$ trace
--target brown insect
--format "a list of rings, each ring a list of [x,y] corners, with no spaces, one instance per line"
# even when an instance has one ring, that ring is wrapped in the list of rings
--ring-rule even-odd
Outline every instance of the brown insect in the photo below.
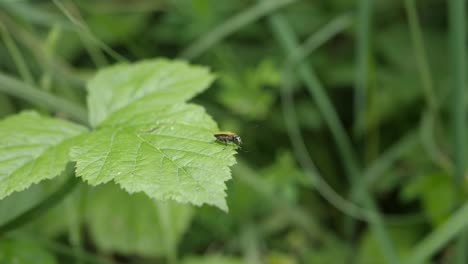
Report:
[[[232,132],[219,132],[214,134],[216,141],[224,143],[226,145],[229,143],[233,143],[238,146],[240,146],[242,143],[241,137]]]

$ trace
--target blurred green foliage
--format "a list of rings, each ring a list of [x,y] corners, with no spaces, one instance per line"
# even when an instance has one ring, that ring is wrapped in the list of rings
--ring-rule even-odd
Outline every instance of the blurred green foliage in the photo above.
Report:
[[[231,33],[186,59],[210,67],[218,77],[214,86],[195,99],[218,122],[220,129],[236,131],[244,141],[227,190],[229,214],[208,206],[198,207],[158,203],[141,196],[115,192],[116,187],[109,185],[92,188],[81,185],[57,206],[26,225],[0,238],[0,263],[56,263],[233,263],[293,264],[298,263],[389,263],[379,235],[368,221],[353,219],[324,198],[322,188],[298,161],[301,154],[292,146],[283,108],[284,70],[292,58],[282,49],[268,20],[271,15],[281,13],[301,43],[318,32],[329,22],[343,14],[352,16],[352,25],[334,36],[301,61],[313,67],[350,139],[361,173],[358,184],[369,190],[379,210],[388,237],[397,256],[404,260],[416,252],[420,241],[452,219],[457,208],[466,198],[466,180],[454,185],[454,155],[452,119],[452,70],[450,66],[447,0],[406,1],[415,4],[422,37],[420,47],[415,41],[417,34],[408,24],[410,12],[404,1],[326,0],[318,1],[296,0],[273,5],[281,1],[150,0],[122,1],[61,0],[49,1],[0,1],[0,76],[11,76],[40,90],[85,107],[85,83],[98,68],[126,60],[135,61],[157,57],[178,58],[199,41],[217,34],[215,29],[231,23],[233,17],[240,16]],[[297,122],[301,129],[304,145],[322,178],[342,197],[363,209],[363,199],[353,197],[354,183],[348,181],[345,163],[320,107],[314,101],[301,79],[296,75],[292,81],[291,90]],[[30,188],[0,201],[0,225],[31,207],[58,187],[61,180],[55,179]],[[71,118],[67,111],[52,110],[32,96],[16,94],[0,79],[0,117],[32,108],[64,119]],[[456,246],[441,238],[444,243],[428,252],[433,258],[424,263],[454,263]],[[360,8],[367,3],[370,11],[369,32],[362,32],[365,21]],[[361,62],[357,54],[363,34],[370,39]],[[374,166],[382,166],[370,181],[366,177]],[[358,79],[365,80],[367,88],[363,91],[358,89]],[[356,94],[364,92],[365,102],[356,101]],[[395,155],[392,151],[399,143],[406,144]],[[253,14],[253,19],[241,26],[249,18],[244,14]],[[367,65],[364,74],[358,69],[363,65]],[[424,80],[424,68],[431,74]],[[435,99],[436,107],[430,105],[431,97]]]

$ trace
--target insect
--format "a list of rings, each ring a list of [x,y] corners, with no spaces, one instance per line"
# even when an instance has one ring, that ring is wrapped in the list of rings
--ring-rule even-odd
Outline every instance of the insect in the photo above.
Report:
[[[221,142],[222,142],[226,145],[231,142],[235,144],[240,147],[240,146],[242,143],[241,137],[232,132],[219,132],[214,134],[216,141]]]

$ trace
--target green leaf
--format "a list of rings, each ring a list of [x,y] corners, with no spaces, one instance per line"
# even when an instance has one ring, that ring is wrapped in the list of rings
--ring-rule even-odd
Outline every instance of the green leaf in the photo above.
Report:
[[[0,121],[0,199],[5,197],[16,191],[20,191],[27,188],[31,185],[46,179],[54,178],[62,172],[69,160],[68,152],[72,145],[78,141],[79,135],[87,131],[87,128],[62,120],[41,116],[34,112],[24,112]]]
[[[203,108],[184,102],[206,88],[213,78],[206,69],[192,66],[181,62],[172,62],[164,60],[156,60],[129,65],[121,65],[102,70],[89,84],[90,95],[88,99],[91,111],[90,120],[99,127],[89,134],[85,140],[72,149],[71,156],[76,163],[76,173],[93,186],[113,180],[128,192],[143,192],[153,198],[161,200],[174,200],[181,203],[191,203],[195,205],[210,204],[227,211],[225,196],[225,181],[231,178],[229,166],[234,164],[235,146],[225,146],[216,142],[213,134],[219,130],[215,122],[205,112]]]
[[[271,109],[275,100],[275,94],[268,87],[278,86],[280,81],[279,78],[280,75],[274,64],[269,60],[263,60],[255,69],[249,68],[239,74],[236,70],[227,71],[225,74],[221,75],[220,81],[222,89],[218,95],[219,101],[230,110],[247,118],[257,120],[265,118]],[[243,87],[242,92],[239,92],[239,87]]]
[[[182,264],[245,264],[246,262],[239,258],[219,255],[207,255],[209,256],[197,257],[188,257],[184,259],[181,263]]]
[[[178,204],[173,202],[159,202],[149,199],[146,195],[140,194],[129,195],[114,184],[107,184],[90,190],[87,202],[86,220],[89,227],[90,234],[97,247],[102,251],[107,252],[116,252],[127,255],[132,254],[146,256],[159,256],[166,255],[172,250],[174,250],[181,237],[188,227],[193,214],[193,210],[190,206]],[[119,206],[109,206],[115,204]]]
[[[447,174],[443,172],[438,172],[436,173],[423,175],[413,180],[404,186],[403,189],[402,196],[407,200],[420,199],[425,212],[428,216],[432,224],[435,226],[443,224],[450,216],[453,211],[453,205],[456,204],[457,197],[453,190],[453,179]]]
[[[4,240],[0,240],[0,263],[28,264],[32,263],[39,264],[53,264],[57,263],[53,255],[37,245],[37,243],[29,242],[18,240],[2,239]]]
[[[89,119],[93,127],[99,125],[107,116],[134,101],[149,95],[158,95],[163,96],[168,104],[172,102],[181,102],[187,100],[207,88],[214,78],[205,67],[190,66],[186,63],[181,61],[171,61],[163,59],[152,60],[145,61],[134,64],[122,64],[114,66],[101,70],[88,84],[88,93]]]
[[[311,178],[304,174],[304,172],[297,167],[292,153],[288,152],[280,152],[277,154],[276,161],[272,165],[265,168],[261,171],[265,179],[273,189],[272,191],[279,197],[280,196],[285,199],[291,202],[297,202],[298,194],[298,185],[302,184],[308,187],[312,187],[313,183]]]
[[[227,210],[225,199],[225,181],[231,178],[229,167],[235,163],[233,146],[226,146],[214,142],[213,133],[218,130],[213,120],[204,112],[203,108],[193,105],[182,103],[170,105],[163,105],[160,97],[153,98],[147,97],[134,103],[112,115],[102,124],[101,128],[89,134],[86,140],[72,149],[71,154],[73,160],[77,161],[76,168],[77,175],[82,177],[93,186],[113,180],[130,193],[143,191],[152,198],[163,200],[171,199],[183,203],[191,203],[195,205],[200,205],[206,203]]]

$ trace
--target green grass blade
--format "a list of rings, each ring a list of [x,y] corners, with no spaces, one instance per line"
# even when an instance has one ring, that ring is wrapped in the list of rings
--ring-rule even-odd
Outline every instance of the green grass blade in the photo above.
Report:
[[[15,33],[13,36],[21,45],[27,48],[29,52],[31,52],[38,65],[49,72],[54,73],[53,77],[60,81],[61,86],[59,88],[63,85],[71,86],[72,85],[79,87],[83,86],[86,80],[81,75],[77,74],[71,66],[61,58],[47,51],[47,47],[43,44],[43,39],[29,29],[22,26],[12,19],[7,16],[0,16],[0,17],[5,25],[10,31]],[[68,89],[68,93],[72,93],[75,98],[76,96],[72,90]]]
[[[345,214],[354,218],[366,221],[370,221],[366,211],[349,201],[345,199],[335,192],[332,188],[321,175],[310,157],[298,124],[294,107],[293,97],[291,93],[291,86],[293,75],[292,70],[295,68],[290,68],[285,70],[283,77],[283,83],[281,91],[281,101],[283,109],[284,117],[288,135],[292,144],[293,151],[301,166],[313,180],[314,186],[323,198],[333,206]]]
[[[356,156],[353,150],[349,139],[337,115],[320,82],[314,72],[312,68],[305,64],[303,64],[298,67],[298,72],[316,103],[332,133],[333,136],[337,144],[340,154],[344,160],[344,164],[348,173],[348,177],[353,177],[358,175],[358,164],[355,158]],[[281,16],[276,14],[269,17],[269,21],[272,29],[289,56],[297,57],[298,51],[298,43],[289,27]]]
[[[465,205],[452,215],[443,225],[439,227],[430,234],[422,241],[412,250],[413,253],[409,259],[404,263],[409,264],[416,264],[423,263],[428,260],[441,248],[445,245],[452,239],[458,235],[468,224],[468,203],[465,203]]]
[[[433,83],[431,76],[430,68],[428,60],[426,54],[427,54],[422,33],[422,30],[419,21],[415,0],[404,0],[405,10],[408,18],[408,22],[410,30],[410,34],[415,55],[417,65],[421,81],[425,96],[426,102],[430,110],[434,113],[437,111],[437,107],[436,96],[434,92]]]
[[[341,156],[345,163],[345,168],[352,185],[357,185],[359,180],[360,171],[349,139],[346,134],[344,129],[340,122],[336,113],[321,84],[310,66],[304,63],[299,66],[298,72],[301,78],[304,82],[309,90],[330,129],[337,144]],[[376,235],[382,247],[387,263],[399,263],[397,255],[380,215],[377,212],[375,203],[367,192],[363,190],[362,195],[366,206],[371,212],[370,217],[371,227]],[[295,56],[298,46],[295,34],[280,14],[269,15],[270,26],[289,56]]]
[[[29,85],[5,74],[0,73],[0,92],[16,97],[20,98],[29,102],[37,105],[44,106],[51,110],[64,113],[83,124],[86,124],[88,119],[86,109],[83,107],[67,100],[60,98],[36,88]]]
[[[389,170],[402,155],[408,150],[414,147],[419,143],[417,131],[410,131],[376,160],[364,171],[364,182],[367,187],[372,186],[385,172]]]
[[[202,36],[191,45],[181,52],[180,57],[188,59],[193,59],[199,56],[228,36],[237,31],[241,28],[276,10],[295,2],[297,0],[278,0],[274,1],[268,1],[260,2],[254,6],[228,19],[222,24],[206,34]]]
[[[72,15],[62,3],[58,0],[53,0],[53,2],[63,13],[70,21],[75,27],[76,32],[81,36],[79,37],[85,38],[84,42],[85,48],[89,50],[91,56],[95,59],[97,64],[105,63],[101,61],[105,58],[99,49],[94,49],[94,47],[90,47],[87,42],[93,42],[100,48],[115,59],[117,61],[125,62],[129,60],[124,57],[124,56],[120,54],[98,38],[94,35],[86,24],[78,19]]]
[[[464,0],[455,0],[453,1],[449,1],[450,27],[450,38],[452,55],[453,81],[453,118],[454,132],[455,160],[455,176],[459,184],[462,181],[464,176],[466,155],[465,150],[466,145],[465,138],[467,134],[466,126],[465,122],[466,118],[465,103],[466,73],[466,42],[465,25],[466,21],[465,16],[465,9],[466,5]]]
[[[453,75],[453,107],[452,118],[454,135],[453,136],[455,166],[454,177],[454,190],[458,196],[460,204],[464,193],[462,187],[464,182],[466,155],[466,137],[467,133],[466,122],[467,117],[466,112],[465,89],[467,88],[466,83],[466,70],[467,72],[466,61],[467,57],[466,50],[466,1],[462,0],[453,0],[449,2],[449,17],[450,45],[452,58],[451,62]],[[467,259],[466,252],[468,241],[466,230],[460,230],[460,234],[456,248],[456,263],[466,263]]]
[[[350,15],[341,15],[331,21],[325,25],[319,30],[306,39],[299,49],[291,56],[288,59],[288,67],[292,67],[295,66],[304,60],[312,53],[321,46],[335,36],[351,26],[353,20]]]
[[[464,163],[466,159],[465,147],[466,147],[465,137],[467,132],[465,123],[466,117],[465,105],[466,71],[466,36],[465,32],[466,14],[466,2],[462,0],[449,1],[450,48],[452,53],[453,93],[453,107],[452,114],[454,130],[453,142],[455,155],[454,191],[458,193],[461,202],[462,189],[465,167]],[[421,242],[416,246],[411,257],[406,263],[410,264],[423,263],[436,253],[451,240],[460,235],[456,245],[456,263],[466,263],[466,235],[464,230],[466,229],[468,214],[468,203],[465,203],[462,207],[449,218],[445,223],[430,234]]]
[[[19,48],[16,44],[7,28],[0,21],[0,31],[2,35],[4,43],[12,58],[20,75],[25,82],[31,85],[35,84],[34,83],[34,79],[32,74]]]
[[[370,54],[371,50],[370,45],[371,21],[372,9],[372,0],[360,0],[358,7],[357,28],[356,51],[357,56],[356,61],[355,84],[354,111],[354,130],[355,134],[359,134],[358,128],[362,125],[364,129],[366,126],[365,113],[367,108],[368,80],[370,68]]]
[[[71,28],[72,26],[68,21],[57,15],[42,8],[39,8],[31,2],[21,1],[0,1],[0,6],[6,11],[32,24],[44,26],[60,25],[62,27],[67,28]]]
[[[352,20],[350,16],[344,15],[338,17],[325,25],[319,30],[310,36],[298,50],[288,58],[283,75],[283,83],[281,91],[281,100],[287,131],[292,144],[293,150],[300,164],[313,180],[314,185],[323,198],[336,208],[345,214],[357,219],[370,221],[366,211],[342,197],[332,189],[330,185],[326,182],[317,169],[314,163],[310,158],[309,154],[305,146],[305,142],[300,130],[296,116],[293,98],[291,92],[292,81],[294,77],[293,72],[296,66],[306,58],[313,52],[332,38],[350,26]]]

